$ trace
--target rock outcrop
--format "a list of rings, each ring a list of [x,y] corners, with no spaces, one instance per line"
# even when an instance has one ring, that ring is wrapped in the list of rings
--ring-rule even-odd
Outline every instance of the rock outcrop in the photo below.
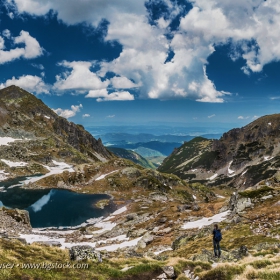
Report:
[[[78,260],[76,261],[85,260],[91,260],[97,262],[102,262],[102,257],[100,252],[96,251],[93,247],[84,245],[80,246],[73,246],[69,251],[70,260]]]

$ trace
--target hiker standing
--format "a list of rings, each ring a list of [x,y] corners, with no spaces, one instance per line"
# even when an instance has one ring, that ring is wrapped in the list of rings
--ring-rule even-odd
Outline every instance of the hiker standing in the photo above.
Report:
[[[219,229],[217,224],[214,225],[213,235],[213,239],[214,253],[215,257],[220,257],[221,255],[220,242],[222,239],[222,237],[221,230]]]

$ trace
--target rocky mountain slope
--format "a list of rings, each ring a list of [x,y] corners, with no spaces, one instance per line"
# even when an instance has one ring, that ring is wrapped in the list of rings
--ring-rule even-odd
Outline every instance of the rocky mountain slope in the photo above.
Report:
[[[108,216],[90,220],[75,228],[64,229],[52,228],[34,229],[18,226],[17,231],[13,230],[14,220],[11,226],[1,225],[5,230],[0,248],[12,259],[23,261],[27,254],[30,262],[43,261],[47,255],[49,261],[57,261],[56,254],[63,255],[63,260],[75,264],[67,254],[69,247],[74,246],[89,245],[102,255],[103,264],[96,265],[88,258],[87,262],[90,266],[85,275],[90,279],[119,279],[123,280],[134,279],[198,279],[203,280],[248,279],[278,279],[279,275],[280,231],[280,184],[276,182],[258,189],[235,192],[230,188],[208,187],[199,183],[186,183],[175,175],[163,174],[157,171],[145,169],[127,160],[121,159],[113,159],[107,162],[77,165],[72,172],[66,171],[59,174],[54,174],[24,186],[29,189],[62,188],[84,193],[106,193],[111,195],[118,210]],[[212,251],[212,228],[217,221],[220,225],[223,234],[221,259],[214,259]],[[52,274],[53,279],[67,279],[67,272],[53,269]],[[25,271],[32,279],[41,276],[38,271]],[[43,251],[56,252],[52,258]],[[4,213],[10,217],[18,219],[13,213]],[[32,251],[40,253],[34,260]],[[11,218],[6,218],[1,221],[10,223]],[[61,247],[54,250],[48,246]],[[249,271],[246,266],[254,266]],[[18,270],[11,272],[21,274]],[[266,262],[262,262],[265,255]],[[21,244],[15,240],[25,243]]]
[[[199,181],[209,185],[228,185],[243,189],[256,185],[265,180],[277,175],[280,164],[280,113],[274,115],[264,116],[241,128],[231,130],[223,135],[219,140],[208,140],[201,138],[196,138],[177,149],[168,157],[158,169],[159,171],[173,173],[184,179],[188,179],[194,181]]]
[[[71,163],[86,163],[90,162],[107,161],[115,156],[104,147],[100,139],[97,140],[81,126],[68,121],[64,118],[60,117],[40,100],[33,95],[16,86],[11,86],[0,91],[0,135],[2,144],[0,148],[1,159],[28,163],[29,168],[22,172],[27,174],[44,173],[44,168],[41,164],[47,164],[53,159],[63,159],[63,161]],[[1,160],[0,169],[7,165]]]

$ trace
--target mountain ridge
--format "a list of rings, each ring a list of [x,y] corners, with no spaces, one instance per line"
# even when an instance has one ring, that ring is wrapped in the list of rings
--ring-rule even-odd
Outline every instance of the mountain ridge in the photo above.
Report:
[[[0,137],[10,137],[13,141],[4,146],[0,144],[0,150],[2,159],[11,159],[15,161],[21,161],[32,162],[35,164],[49,163],[52,159],[61,159],[69,163],[80,163],[106,161],[116,157],[103,146],[101,139],[96,140],[91,134],[84,129],[82,125],[77,125],[58,115],[40,100],[30,93],[16,86],[11,86],[0,90]],[[40,167],[38,171],[42,171]]]
[[[262,180],[267,179],[277,173],[280,162],[280,143],[279,139],[280,133],[280,114],[275,114],[262,117],[241,128],[235,128],[223,134],[219,140],[210,140],[205,144],[203,148],[199,146],[203,141],[198,138],[189,142],[174,150],[172,154],[164,160],[163,164],[158,169],[159,171],[173,173],[184,179],[208,181],[214,183],[218,180],[224,183],[243,188],[258,184]],[[257,169],[261,172],[261,176],[257,176]],[[192,146],[191,143],[197,143],[196,147]],[[191,151],[188,155],[187,149]]]

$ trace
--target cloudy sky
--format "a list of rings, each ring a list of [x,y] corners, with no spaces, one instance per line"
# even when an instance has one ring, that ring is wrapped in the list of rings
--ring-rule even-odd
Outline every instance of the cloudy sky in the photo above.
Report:
[[[59,114],[72,121],[88,125],[164,123],[182,123],[195,125],[242,126],[260,116],[279,112],[280,94],[279,88],[280,64],[280,0],[222,0],[145,0],[0,0],[0,72],[0,88],[15,84],[36,95]]]

